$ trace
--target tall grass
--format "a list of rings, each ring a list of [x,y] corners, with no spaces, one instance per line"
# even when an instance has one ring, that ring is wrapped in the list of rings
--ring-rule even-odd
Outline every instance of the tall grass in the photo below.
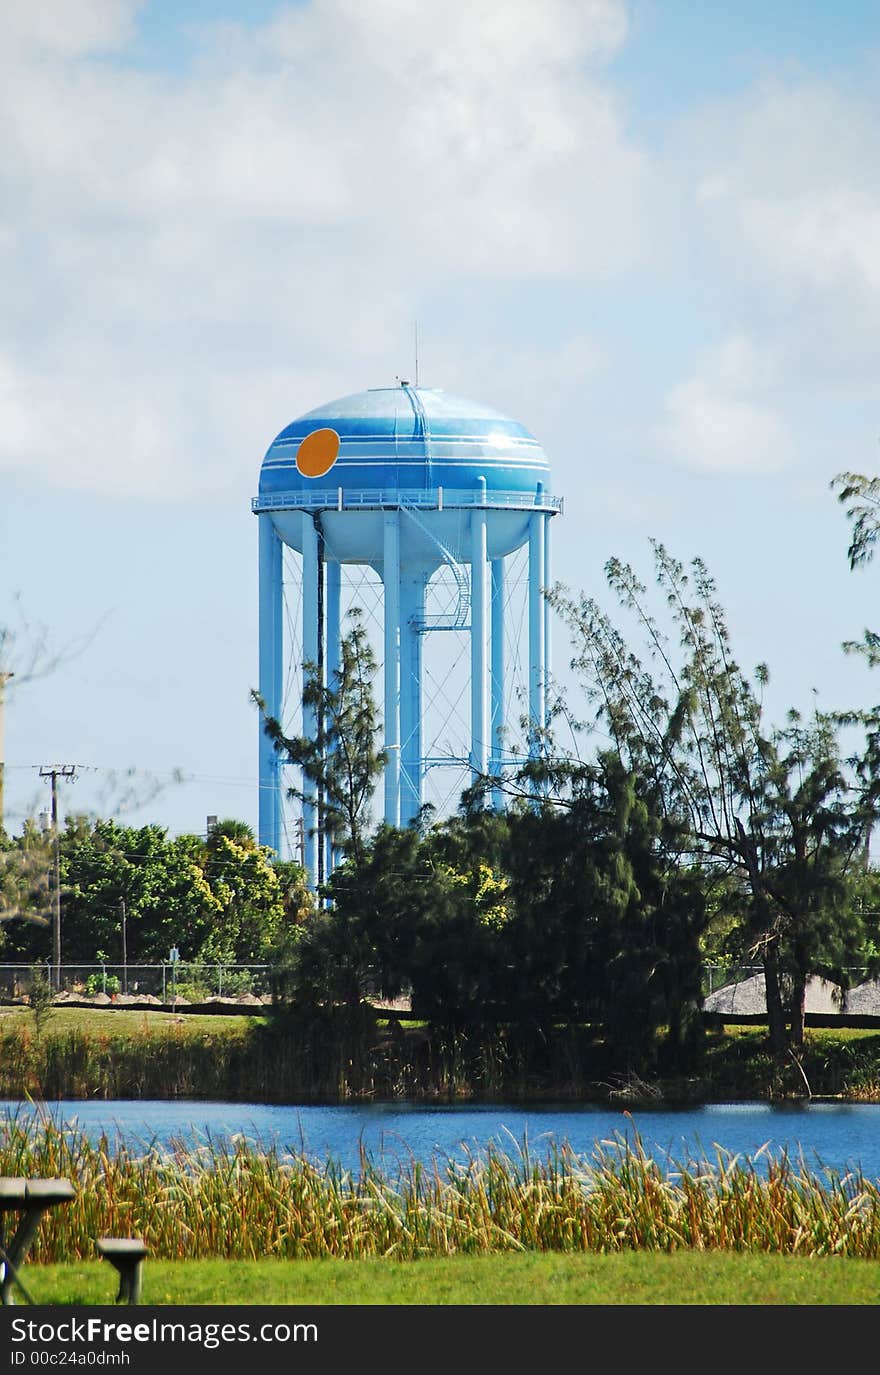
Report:
[[[413,1258],[508,1251],[614,1252],[632,1250],[675,1251],[683,1248],[880,1258],[880,1189],[860,1173],[820,1177],[786,1157],[739,1159],[721,1153],[684,1166],[651,1158],[638,1136],[603,1143],[588,1160],[559,1147],[536,1159],[525,1140],[506,1153],[494,1147],[458,1163],[424,1165],[414,1160],[394,1177],[380,1173],[365,1152],[355,1173],[330,1163],[321,1168],[303,1157],[243,1141],[178,1141],[169,1151],[147,1144],[139,1155],[102,1137],[93,1144],[80,1129],[15,1113],[0,1123],[0,1174],[62,1176],[75,1181],[76,1200],[46,1216],[34,1244],[33,1259],[44,1262],[94,1258],[97,1236],[137,1234],[143,1236],[152,1256],[166,1258]]]
[[[59,1025],[38,1038],[23,1020],[0,1028],[0,1098],[175,1098],[273,1102],[340,1101],[380,1097],[454,1099],[583,1095],[608,1068],[585,1028],[560,1028],[533,1043],[514,1031],[482,1028],[465,1033],[442,1029],[386,1030],[377,1026],[376,1014],[367,1007],[307,1018],[279,1017],[213,1032],[196,1032],[187,1024],[150,1024],[111,1031]]]
[[[880,1101],[880,1035],[809,1030],[801,1070],[791,1059],[779,1064],[768,1052],[764,1029],[709,1034],[701,1059],[630,1066],[616,1064],[607,1045],[586,1026],[547,1026],[539,1035],[527,1028],[481,1026],[458,1030],[440,1027],[383,1028],[370,1008],[358,1008],[309,1017],[269,1016],[204,1027],[208,1019],[171,1021],[121,1012],[105,1015],[57,1010],[43,1034],[37,1037],[28,1016],[15,1014],[0,1021],[0,1097],[48,1100],[63,1098],[176,1098],[258,1102],[334,1102],[375,1099],[466,1101],[561,1099],[635,1101],[645,1095],[681,1103],[743,1098],[780,1099],[804,1095],[804,1074],[814,1096],[843,1095],[853,1100]]]

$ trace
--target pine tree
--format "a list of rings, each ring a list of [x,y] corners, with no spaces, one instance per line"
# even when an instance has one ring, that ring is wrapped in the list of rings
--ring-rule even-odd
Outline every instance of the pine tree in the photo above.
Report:
[[[359,867],[363,861],[365,839],[370,823],[370,802],[386,761],[386,752],[377,745],[381,725],[372,687],[377,665],[359,610],[354,607],[349,614],[352,625],[341,641],[340,665],[329,684],[321,683],[315,665],[306,665],[307,677],[302,697],[303,705],[312,709],[319,724],[315,738],[298,735],[287,736],[276,718],[266,715],[264,702],[256,691],[251,694],[264,716],[264,727],[279,754],[301,769],[303,777],[317,787],[322,798],[322,824],[332,843]],[[304,801],[303,787],[290,786],[289,795]]]
[[[692,860],[709,870],[737,878],[742,896],[742,920],[753,952],[763,962],[771,1048],[780,1055],[802,1044],[805,984],[811,974],[843,974],[843,955],[857,950],[862,934],[857,915],[845,899],[846,877],[859,862],[863,838],[876,804],[873,789],[846,769],[839,750],[835,717],[817,712],[806,726],[793,711],[782,729],[766,725],[760,695],[769,677],[761,665],[750,682],[736,662],[715,585],[701,559],[692,560],[689,571],[657,543],[653,544],[656,573],[679,643],[671,647],[649,606],[647,590],[628,566],[612,558],[606,567],[608,581],[622,608],[633,617],[645,645],[646,660],[637,655],[593,599],[574,600],[558,587],[551,598],[568,623],[576,650],[573,662],[625,768],[644,779],[668,825],[682,828],[689,838]]]

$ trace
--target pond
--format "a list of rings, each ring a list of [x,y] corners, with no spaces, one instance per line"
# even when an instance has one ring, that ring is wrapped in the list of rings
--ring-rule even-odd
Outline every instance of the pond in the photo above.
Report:
[[[784,1151],[812,1172],[860,1170],[868,1178],[880,1181],[880,1105],[815,1102],[777,1105],[760,1102],[721,1103],[678,1109],[636,1108],[632,1113],[604,1105],[430,1105],[395,1102],[332,1106],[251,1104],[171,1100],[94,1101],[66,1100],[38,1106],[0,1099],[0,1118],[49,1114],[56,1123],[77,1127],[93,1140],[102,1133],[139,1151],[182,1139],[189,1144],[205,1144],[242,1136],[256,1145],[305,1156],[322,1165],[329,1161],[356,1172],[364,1150],[385,1173],[395,1175],[414,1161],[462,1161],[492,1145],[515,1158],[526,1145],[532,1156],[542,1158],[555,1147],[567,1144],[577,1155],[589,1159],[603,1142],[634,1141],[638,1132],[645,1148],[668,1167],[726,1154],[761,1160]]]

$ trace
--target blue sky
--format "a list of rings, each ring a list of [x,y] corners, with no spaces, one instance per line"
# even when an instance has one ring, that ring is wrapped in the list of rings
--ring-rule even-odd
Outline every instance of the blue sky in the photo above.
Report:
[[[0,0],[0,621],[19,627],[20,656],[39,626],[58,649],[86,637],[87,646],[40,681],[12,683],[6,712],[7,825],[14,829],[47,799],[37,765],[71,761],[84,767],[63,805],[199,832],[210,812],[256,821],[256,721],[247,696],[256,679],[256,523],[249,509],[264,450],[295,414],[412,371],[413,321],[419,319],[421,382],[479,398],[525,422],[544,443],[566,511],[554,528],[554,576],[604,600],[603,563],[618,554],[648,577],[650,536],[684,559],[701,554],[715,574],[742,664],[770,664],[770,712],[864,704],[876,698],[876,680],[839,646],[877,623],[879,568],[848,572],[846,520],[828,488],[834,472],[877,469],[880,330],[880,9],[873,3],[707,5],[674,0],[449,0],[442,6],[403,0],[323,0],[294,6],[229,0],[48,0],[38,8]],[[567,682],[565,632],[556,628],[553,669]]]

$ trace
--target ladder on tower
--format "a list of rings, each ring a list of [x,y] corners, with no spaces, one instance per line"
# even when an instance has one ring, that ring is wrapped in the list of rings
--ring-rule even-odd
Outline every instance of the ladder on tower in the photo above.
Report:
[[[413,620],[414,627],[422,633],[437,630],[465,630],[470,628],[471,590],[467,567],[456,560],[450,551],[420,517],[417,507],[401,497],[400,507],[438,551],[444,564],[450,569],[456,586],[457,602],[452,618],[424,616]]]

